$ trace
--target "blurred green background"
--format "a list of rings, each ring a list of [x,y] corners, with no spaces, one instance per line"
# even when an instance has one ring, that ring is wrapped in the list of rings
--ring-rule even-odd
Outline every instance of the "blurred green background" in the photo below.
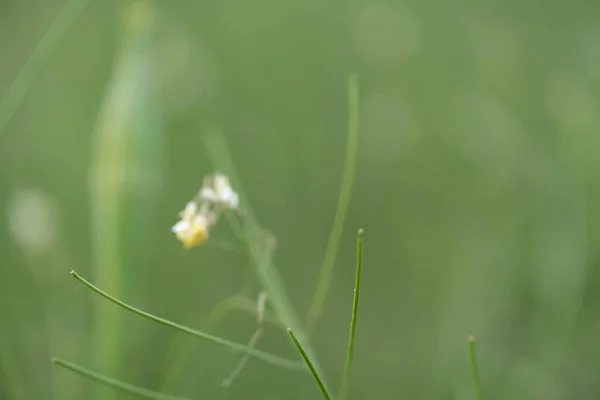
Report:
[[[257,327],[253,315],[235,310],[215,324],[210,312],[222,300],[241,293],[254,300],[260,288],[245,256],[225,251],[213,244],[235,238],[225,224],[217,227],[205,245],[187,252],[170,231],[180,211],[214,169],[203,138],[220,131],[230,150],[247,198],[260,220],[277,238],[276,260],[289,294],[301,317],[308,313],[337,207],[347,144],[347,74],[356,70],[360,80],[360,136],[351,198],[327,302],[312,341],[331,382],[340,382],[350,318],[357,228],[365,228],[364,272],[351,399],[473,399],[466,346],[468,334],[477,335],[482,379],[487,399],[600,399],[600,110],[600,3],[594,0],[546,1],[289,0],[132,2],[120,1],[5,0],[0,3],[0,131],[0,399],[131,399],[50,364],[55,355],[140,386],[199,399],[318,399],[320,394],[309,376],[252,360],[230,388],[221,386],[241,356],[127,313],[90,292],[68,276],[72,268],[108,291],[150,312],[245,344]],[[258,347],[288,357],[297,357],[284,332],[269,326]],[[45,36],[54,21],[54,35]]]

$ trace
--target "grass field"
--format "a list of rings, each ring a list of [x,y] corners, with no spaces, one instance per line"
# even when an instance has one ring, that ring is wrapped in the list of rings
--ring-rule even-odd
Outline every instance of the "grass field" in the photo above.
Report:
[[[554,1],[282,0],[154,1],[144,0],[5,0],[0,3],[0,399],[133,399],[135,395],[158,399],[322,399],[325,390],[332,399],[581,400],[600,399],[600,3],[595,0]],[[197,246],[187,249],[172,231],[181,212],[215,172],[227,175],[240,207],[223,206],[216,212],[217,222],[194,233]],[[359,308],[354,298],[358,229],[365,229]],[[287,328],[310,360],[321,384],[314,380]]]

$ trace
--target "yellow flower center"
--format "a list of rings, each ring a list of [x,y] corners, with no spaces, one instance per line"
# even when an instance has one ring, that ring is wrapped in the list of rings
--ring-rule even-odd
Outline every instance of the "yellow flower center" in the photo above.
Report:
[[[203,243],[208,236],[208,231],[203,227],[197,224],[193,224],[189,231],[186,233],[185,237],[181,238],[183,243],[186,248],[190,248],[198,246]]]

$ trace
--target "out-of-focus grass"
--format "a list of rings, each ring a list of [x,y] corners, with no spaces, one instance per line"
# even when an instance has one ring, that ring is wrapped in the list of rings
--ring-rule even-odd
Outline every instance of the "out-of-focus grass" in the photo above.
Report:
[[[337,207],[320,273],[317,282],[314,296],[307,317],[307,328],[309,332],[313,331],[323,309],[331,283],[334,265],[336,260],[339,244],[344,228],[344,224],[351,195],[352,185],[354,178],[356,158],[358,149],[359,119],[359,82],[357,74],[351,74],[348,79],[348,132],[346,148],[346,156]]]
[[[0,101],[0,139],[2,136],[7,126],[23,101],[28,91],[35,81],[37,75],[47,62],[49,57],[55,52],[57,47],[68,33],[70,29],[78,20],[90,0],[67,0],[56,17],[46,33],[33,50],[29,58],[16,77],[5,94]]]
[[[160,141],[161,133],[156,123],[158,110],[154,96],[151,59],[151,38],[155,23],[153,6],[147,0],[137,0],[128,3],[121,8],[123,21],[120,51],[99,116],[93,140],[90,185],[93,247],[92,268],[94,282],[119,298],[127,290],[138,291],[124,281],[126,276],[133,277],[134,273],[125,271],[135,266],[140,258],[145,259],[142,252],[132,252],[127,246],[138,247],[144,221],[149,215],[141,215],[142,221],[131,216],[140,216],[140,211],[148,211],[147,203],[153,203],[152,197],[141,198],[140,194],[150,194],[146,185],[157,178],[158,159],[146,160],[154,154],[155,142]],[[115,308],[103,303],[97,303],[94,311],[93,340],[90,346],[95,368],[113,376],[119,376],[123,366],[122,345],[126,333],[122,331],[121,313]],[[115,392],[99,387],[96,399],[115,399]]]
[[[299,316],[308,312],[328,242],[339,244],[326,305],[311,344],[332,384],[339,382],[346,347],[341,335],[348,327],[353,246],[348,238],[360,225],[369,232],[368,279],[364,279],[352,398],[472,398],[473,387],[464,350],[465,335],[477,335],[486,399],[597,398],[600,353],[596,348],[600,302],[596,269],[600,227],[600,149],[598,3],[590,0],[559,4],[512,0],[431,7],[418,1],[316,3],[267,0],[249,3],[156,2],[157,26],[146,58],[137,52],[139,71],[154,71],[151,78],[120,69],[123,31],[115,32],[116,9],[131,3],[90,2],[90,10],[40,51],[28,55],[62,6],[78,3],[56,0],[25,2],[10,0],[0,4],[0,96],[2,100],[0,141],[0,328],[15,362],[0,367],[0,397],[11,399],[25,380],[27,398],[51,398],[51,385],[65,389],[63,398],[90,398],[69,373],[50,374],[44,344],[49,334],[52,348],[96,370],[89,357],[96,314],[84,295],[61,278],[71,269],[99,268],[97,226],[111,222],[98,216],[99,202],[90,205],[88,171],[100,149],[92,137],[99,110],[117,75],[128,73],[127,87],[144,80],[162,88],[156,95],[138,91],[133,101],[113,112],[142,123],[132,131],[144,134],[121,164],[141,166],[128,182],[128,200],[118,204],[125,227],[116,238],[105,232],[106,246],[120,246],[118,265],[107,261],[102,267],[119,268],[121,282],[108,282],[141,307],[206,330],[210,310],[223,299],[236,294],[247,279],[244,257],[209,246],[183,253],[168,231],[183,203],[203,175],[214,170],[199,137],[211,126],[220,126],[256,217],[277,237],[276,265]],[[316,394],[314,386],[294,374],[251,363],[227,390],[220,385],[239,357],[200,343],[192,348],[168,392],[211,398],[306,398]],[[123,315],[121,330],[127,334],[114,356],[125,368],[111,376],[155,389],[168,374],[174,333]],[[6,208],[11,192],[21,189],[41,190],[58,203],[58,239],[50,250],[31,259],[17,241]],[[347,146],[346,70],[357,65],[361,78],[361,131],[353,189],[340,239],[330,240]],[[213,332],[239,342],[247,341],[256,321],[234,312]],[[260,347],[279,355],[291,347],[279,328],[266,327]],[[40,327],[41,313],[52,323],[49,331]],[[25,85],[12,86],[16,75],[28,77]],[[32,285],[30,270],[41,278]]]
[[[17,364],[13,354],[10,348],[7,344],[6,338],[0,335],[0,366],[5,376],[6,382],[6,387],[5,391],[7,396],[12,399],[19,400],[23,400],[28,398],[27,389],[25,382],[21,375]]]
[[[308,334],[305,327],[301,323],[297,313],[290,299],[285,285],[273,260],[276,238],[272,237],[271,233],[260,225],[243,190],[240,178],[222,133],[217,130],[212,130],[205,135],[205,141],[208,153],[216,169],[222,171],[231,177],[232,182],[239,188],[241,198],[244,203],[244,221],[241,230],[241,239],[246,244],[251,262],[254,266],[260,283],[269,296],[269,302],[272,306],[278,319],[286,326],[293,331],[297,341],[302,344],[303,349],[312,361],[312,366],[319,375],[323,385],[328,386],[326,375],[320,364],[316,353],[310,344]],[[238,226],[233,222],[234,229],[239,230]]]

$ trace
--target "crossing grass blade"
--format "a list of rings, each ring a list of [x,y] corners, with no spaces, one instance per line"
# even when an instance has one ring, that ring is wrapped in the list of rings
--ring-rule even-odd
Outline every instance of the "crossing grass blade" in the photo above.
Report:
[[[74,372],[97,382],[108,387],[127,393],[154,400],[188,400],[190,399],[170,395],[153,391],[127,383],[115,379],[91,370],[87,369],[68,361],[58,358],[53,358],[51,363]]]
[[[280,367],[298,370],[305,370],[304,366],[300,363],[296,361],[290,360],[261,351],[235,342],[205,333],[151,314],[136,308],[110,295],[86,280],[74,271],[71,271],[71,275],[85,286],[106,299],[127,310],[165,326],[178,330],[187,334],[224,347],[236,352],[248,354],[248,355]]]

